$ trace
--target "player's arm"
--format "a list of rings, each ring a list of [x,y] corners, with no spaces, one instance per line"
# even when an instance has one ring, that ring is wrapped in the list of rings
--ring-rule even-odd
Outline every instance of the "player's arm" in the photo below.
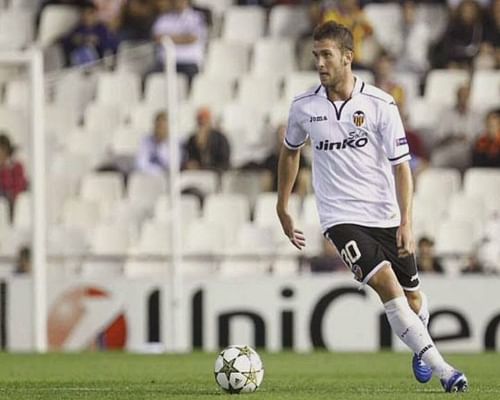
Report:
[[[397,243],[399,250],[399,255],[404,257],[415,252],[415,245],[412,232],[412,210],[413,188],[412,174],[410,169],[409,162],[406,161],[394,166],[396,190],[401,216],[401,222],[397,234]]]
[[[276,208],[277,213],[284,232],[294,246],[300,250],[305,246],[305,239],[303,233],[299,230],[294,228],[294,223],[292,218],[288,212],[288,203],[299,169],[300,153],[300,149],[290,149],[285,146],[282,146],[278,164],[278,196]]]

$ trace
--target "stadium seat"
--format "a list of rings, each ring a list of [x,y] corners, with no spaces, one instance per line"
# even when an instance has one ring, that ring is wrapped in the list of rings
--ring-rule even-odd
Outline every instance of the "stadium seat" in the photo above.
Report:
[[[484,224],[486,219],[486,211],[484,199],[477,195],[469,195],[459,191],[452,196],[449,202],[448,218],[452,220],[459,221],[465,220],[480,224]]]
[[[280,93],[280,81],[272,76],[259,76],[247,75],[239,79],[238,85],[238,89],[235,102],[244,106],[263,112],[268,112],[275,103],[279,101]]]
[[[189,224],[185,238],[184,247],[185,255],[202,257],[207,263],[212,263],[211,257],[224,251],[227,243],[227,238],[224,233],[224,229],[217,224],[200,220],[195,220]]]
[[[500,99],[500,71],[496,70],[479,70],[474,73],[471,85],[471,104],[472,108],[482,112],[488,111],[498,106]]]
[[[460,173],[457,169],[439,168],[428,168],[420,174],[416,183],[416,193],[421,196],[426,197],[432,197],[439,196],[447,200],[453,193],[459,192],[461,182]]]
[[[39,3],[38,5],[36,1],[30,0],[10,0],[8,3],[8,9],[11,10],[22,10],[29,11],[33,13],[35,13],[38,9]]]
[[[18,8],[18,9],[11,8],[0,13],[0,48],[3,50],[16,50],[21,49],[29,45],[34,40],[34,12],[27,9]]]
[[[398,41],[402,34],[401,28],[403,24],[402,18],[403,19],[401,7],[399,3],[368,3],[363,9],[367,18],[374,30],[374,34],[377,41],[383,48],[391,52],[398,51]]]
[[[112,132],[121,125],[124,118],[124,110],[116,105],[106,105],[95,103],[90,103],[85,111],[85,130],[92,132],[99,132],[102,138],[106,138],[109,143]]]
[[[74,228],[80,228],[87,237],[94,227],[100,219],[101,213],[99,205],[96,201],[86,200],[77,197],[66,200],[63,206],[62,217],[62,224]]]
[[[134,172],[129,175],[127,187],[127,198],[131,205],[144,210],[150,209],[152,211],[155,203],[159,197],[167,191],[167,184],[166,179],[162,176],[153,175]]]
[[[7,199],[3,197],[0,197],[0,230],[2,230],[7,227],[10,226],[10,216],[9,205]]]
[[[302,223],[307,224],[319,224],[319,217],[317,209],[315,196],[311,194],[305,197],[303,204],[302,211],[300,219]]]
[[[10,257],[16,257],[19,250],[22,246],[30,245],[28,244],[31,243],[31,231],[26,229],[20,229],[10,228],[3,232],[3,239],[0,245],[0,255]]]
[[[441,38],[442,35],[446,29],[450,16],[449,7],[445,4],[439,3],[418,3],[417,8],[416,19],[423,22],[430,30],[430,38],[431,42],[435,41]]]
[[[112,153],[116,156],[124,156],[129,157],[133,160],[139,148],[139,144],[143,136],[142,130],[126,127],[120,127],[113,132],[111,143],[111,149]]]
[[[263,8],[259,6],[231,6],[224,12],[224,21],[222,29],[222,38],[227,41],[239,41],[245,43],[251,44],[255,42],[264,35],[266,18],[265,12]]]
[[[124,276],[128,279],[156,278],[166,277],[170,272],[170,267],[167,261],[155,261],[145,260],[143,261],[129,260],[125,262],[124,269]]]
[[[48,136],[54,140],[57,145],[64,145],[69,132],[73,131],[77,127],[78,121],[78,116],[77,111],[71,108],[64,108],[59,105],[48,103],[50,104],[45,104],[45,126]]]
[[[272,255],[275,250],[274,245],[274,233],[271,226],[261,226],[255,223],[247,221],[243,223],[239,226],[235,235],[235,239],[232,244],[227,250],[229,254],[239,254],[254,255],[255,257]]]
[[[26,112],[18,109],[14,109],[10,107],[0,107],[0,129],[5,130],[13,142],[18,145],[23,145],[28,143],[29,139],[28,134],[29,130],[28,127],[29,122],[26,116]]]
[[[204,74],[211,76],[220,76],[236,78],[247,73],[249,69],[250,51],[250,45],[239,42],[230,42],[215,39],[211,41],[208,47],[207,55],[204,67]],[[221,60],[224,64],[225,67],[221,68]]]
[[[221,191],[224,193],[231,193],[242,194],[248,199],[251,209],[253,209],[257,197],[262,190],[263,172],[257,171],[249,171],[231,170],[226,172],[222,175],[221,186]]]
[[[476,229],[473,223],[466,221],[462,221],[447,220],[447,221],[442,222],[438,230],[436,241],[436,254],[442,256],[465,256],[471,254],[475,247],[474,234]]]
[[[40,17],[40,20],[37,39],[41,46],[46,47],[52,44],[63,35],[70,31],[78,22],[80,14],[79,8],[67,5],[49,5],[44,7]]]
[[[93,131],[89,131],[84,128],[77,128],[68,134],[65,145],[65,150],[72,154],[74,154],[86,160],[88,167],[93,168],[97,166],[103,158],[108,145],[108,141],[112,138],[111,135],[107,137],[103,137],[101,132]]]
[[[291,258],[279,258],[272,262],[271,271],[273,276],[282,277],[295,277],[303,272],[300,269],[300,263],[297,259]]]
[[[484,199],[496,199],[500,204],[500,170],[497,168],[470,168],[465,171],[464,178],[464,192],[469,195],[474,196],[480,196]]]
[[[291,100],[283,100],[283,99],[277,102],[270,108],[269,113],[269,122],[272,127],[276,127],[281,124],[285,123],[286,124],[288,120],[289,112],[291,104]]]
[[[423,97],[419,97],[411,100],[411,104],[409,106],[408,116],[411,127],[424,133],[428,133],[433,134],[439,121],[440,113],[444,107],[443,105],[430,103]]]
[[[233,97],[234,85],[234,80],[221,77],[214,77],[203,74],[201,74],[194,77],[189,101],[194,107],[204,106],[208,106],[217,113],[222,109],[225,104],[231,101]]]
[[[151,42],[142,42],[139,44],[135,41],[125,41],[120,41],[118,48],[116,58],[116,65],[115,70],[119,72],[131,72],[143,76],[149,73],[152,65],[155,63],[155,43]]]
[[[190,222],[201,217],[200,201],[195,195],[181,195],[180,201],[181,217],[184,225],[188,226]],[[154,220],[160,222],[167,222],[171,220],[172,211],[168,194],[163,194],[157,198],[154,208]]]
[[[297,38],[309,29],[310,24],[307,7],[297,6],[280,5],[278,4],[271,8],[269,16],[269,36],[283,38]]]
[[[123,262],[105,261],[84,261],[81,266],[81,277],[87,279],[95,279],[100,281],[104,279],[113,280],[119,278],[123,276]]]
[[[426,86],[424,95],[426,102],[433,104],[437,104],[445,106],[453,106],[456,101],[456,93],[459,87],[469,82],[469,74],[466,70],[450,69],[434,69],[429,72],[426,79]]]
[[[415,236],[418,237],[425,235],[434,238],[436,237],[438,225],[447,216],[449,207],[449,199],[447,196],[433,195],[429,192],[422,192],[424,193],[417,192],[414,197],[413,206],[413,215]]]
[[[251,70],[252,75],[259,76],[283,76],[297,70],[295,56],[294,43],[291,39],[279,38],[281,39],[272,38],[268,39],[262,39],[256,42],[254,46]]]
[[[413,100],[419,97],[419,91],[420,79],[418,75],[412,72],[398,72],[394,74],[394,80],[402,86],[404,90],[405,99],[407,107],[408,107],[409,113],[413,112],[412,103],[413,105]]]
[[[170,254],[171,248],[171,244],[170,225],[167,223],[161,223],[154,221],[146,221],[143,226],[140,234],[139,241],[130,247],[129,252],[133,255],[166,255]]]
[[[220,194],[210,194],[205,198],[203,212],[203,218],[205,221],[213,223],[223,227],[226,236],[230,241],[237,236],[236,234],[240,225],[250,220],[250,206],[248,200],[244,195],[222,193]]]
[[[83,113],[83,111],[95,96],[95,80],[93,75],[87,76],[83,75],[82,71],[71,69],[69,72],[60,74],[51,84],[50,88],[53,92],[53,103],[58,107],[65,109],[69,109],[73,112],[79,113],[79,118]]]
[[[129,114],[128,118],[126,122],[127,127],[134,130],[142,136],[151,133],[154,126],[154,119],[157,113],[165,110],[165,105],[156,105],[144,102],[142,102],[132,108]]]
[[[186,170],[181,172],[180,178],[180,182],[181,190],[194,189],[199,191],[205,195],[217,192],[219,185],[219,177],[216,171],[208,170]]]
[[[316,72],[294,72],[286,75],[284,79],[284,90],[283,99],[288,102],[289,106],[293,98],[310,89],[314,87],[318,87],[320,83],[318,75]]]
[[[132,72],[120,71],[122,72],[101,72],[97,74],[96,95],[95,103],[99,105],[107,105],[116,106],[123,110],[131,110],[139,101],[141,97],[141,81],[139,76]]]
[[[14,80],[7,83],[5,87],[4,104],[9,107],[15,109],[28,110],[30,106],[30,102],[31,94],[30,85],[28,81],[23,79],[24,80]]]
[[[19,194],[16,199],[12,224],[16,229],[30,229],[32,220],[31,209],[31,198],[32,200],[31,192],[26,191]]]
[[[83,177],[81,182],[80,193],[81,198],[85,200],[96,201],[100,206],[104,217],[112,208],[114,203],[118,201],[123,197],[124,187],[123,178],[121,174],[117,172],[103,172],[101,173],[90,173]]]
[[[218,14],[223,14],[226,10],[227,9],[234,5],[235,1],[233,0],[197,0],[193,1],[194,6],[195,5],[205,7],[210,9],[213,13]]]
[[[75,226],[71,226],[60,224],[52,225],[47,234],[47,249],[48,253],[54,256],[69,257],[82,256],[87,252],[89,247],[88,238],[85,231]]]
[[[122,256],[126,254],[129,246],[130,238],[128,227],[123,224],[117,224],[101,223],[96,226],[92,232],[90,238],[90,252],[95,255],[118,256]]]
[[[231,149],[231,165],[234,167],[239,167],[250,161],[264,158],[270,147],[270,143],[264,135],[264,115],[257,110],[237,103],[229,103],[223,108],[221,125],[230,143]]]
[[[148,75],[145,82],[144,103],[151,107],[158,109],[161,108],[166,108],[167,104],[167,86],[165,77],[163,73],[153,73]],[[177,97],[179,101],[183,101],[187,99],[188,93],[188,84],[187,77],[182,74],[177,74]]]

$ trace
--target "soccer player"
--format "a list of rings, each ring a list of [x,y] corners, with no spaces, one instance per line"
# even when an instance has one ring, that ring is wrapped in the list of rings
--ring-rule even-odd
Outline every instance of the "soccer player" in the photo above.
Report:
[[[438,376],[445,392],[466,391],[468,384],[466,376],[448,364],[436,348],[427,330],[429,316],[426,297],[421,291],[414,255],[415,246],[412,234],[412,197],[413,187],[409,163],[410,158],[408,145],[398,109],[392,97],[378,88],[365,83],[353,74],[351,67],[353,56],[353,34],[344,26],[331,21],[317,26],[313,34],[313,53],[321,85],[294,98],[291,106],[287,130],[278,165],[278,198],[276,209],[284,232],[294,246],[301,250],[305,245],[305,238],[302,232],[294,226],[294,222],[287,210],[288,201],[297,173],[300,156],[299,150],[309,137],[313,150],[313,183],[322,230],[327,238],[333,242],[358,281],[373,288],[379,296],[392,329],[414,353],[412,364],[416,379],[423,383],[428,382],[433,375]]]

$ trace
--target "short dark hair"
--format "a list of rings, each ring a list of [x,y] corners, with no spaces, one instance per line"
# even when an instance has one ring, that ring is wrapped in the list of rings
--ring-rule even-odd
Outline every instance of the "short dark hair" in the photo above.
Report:
[[[347,50],[353,51],[353,36],[351,31],[345,26],[336,22],[332,21],[328,21],[319,25],[314,29],[313,36],[313,40],[317,41],[325,39],[330,39],[336,41],[342,51]]]

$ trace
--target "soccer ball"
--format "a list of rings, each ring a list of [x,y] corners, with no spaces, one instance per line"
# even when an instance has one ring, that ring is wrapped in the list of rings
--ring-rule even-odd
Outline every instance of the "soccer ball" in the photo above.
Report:
[[[220,352],[215,362],[214,369],[215,379],[218,385],[225,391],[231,393],[249,393],[254,392],[258,389],[262,382],[264,374],[264,369],[263,364],[257,352],[250,347],[245,345],[231,345]]]

